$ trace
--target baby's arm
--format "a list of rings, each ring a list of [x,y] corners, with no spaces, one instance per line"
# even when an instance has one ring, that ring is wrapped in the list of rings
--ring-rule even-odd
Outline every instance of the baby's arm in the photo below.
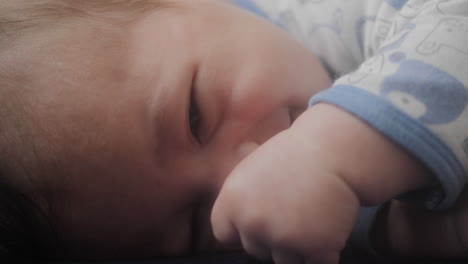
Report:
[[[402,149],[359,119],[344,111],[328,104],[317,104],[309,109],[297,119],[291,128],[277,135],[263,145],[238,165],[228,178],[220,193],[213,210],[212,223],[216,237],[222,241],[231,241],[240,240],[243,246],[249,253],[262,258],[273,258],[276,263],[294,263],[295,259],[313,260],[322,263],[337,263],[339,254],[345,243],[353,226],[360,206],[379,204],[405,192],[431,184],[430,173],[417,161]]]

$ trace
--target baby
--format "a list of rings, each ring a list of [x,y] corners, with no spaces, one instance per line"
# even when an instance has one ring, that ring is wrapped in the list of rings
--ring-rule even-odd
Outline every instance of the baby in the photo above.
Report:
[[[402,254],[427,249],[412,242],[412,221],[429,215],[434,220],[416,231],[425,232],[453,220],[447,231],[437,235],[440,254],[465,255],[468,234],[460,223],[468,218],[462,205],[442,215],[397,202],[375,209],[358,209],[362,206],[377,206],[403,194],[401,198],[437,210],[451,207],[459,198],[467,177],[467,75],[463,68],[468,53],[465,49],[468,7],[466,1],[380,1],[374,0],[280,1],[166,0],[16,0],[0,2],[0,150],[1,195],[3,203],[0,208],[1,251],[7,254],[53,255],[86,258],[117,258],[188,254],[241,247],[252,255],[282,263],[336,263],[354,226],[352,239],[368,247],[382,247]],[[260,14],[269,21],[238,8],[235,4]],[[403,246],[391,241],[409,241]],[[410,212],[418,212],[410,220]],[[428,234],[426,241],[435,239]]]

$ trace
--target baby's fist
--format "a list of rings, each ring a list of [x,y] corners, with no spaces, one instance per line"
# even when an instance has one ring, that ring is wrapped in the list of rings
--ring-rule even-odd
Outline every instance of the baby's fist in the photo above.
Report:
[[[310,262],[315,263],[338,263],[339,253],[343,249],[357,213],[359,202],[347,185],[334,173],[332,164],[322,159],[323,155],[315,145],[305,143],[288,129],[272,138],[241,162],[229,176],[223,186],[214,206],[211,219],[214,233],[217,239],[223,242],[240,243],[248,253],[262,259],[273,259],[276,264],[286,263],[290,264]]]

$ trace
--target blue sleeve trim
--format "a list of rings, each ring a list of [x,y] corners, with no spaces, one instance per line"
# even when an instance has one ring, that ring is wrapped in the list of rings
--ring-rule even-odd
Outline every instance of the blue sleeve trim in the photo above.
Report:
[[[259,8],[256,4],[249,0],[231,0],[231,4],[232,3],[242,8],[269,20],[271,20],[270,19],[264,11]]]
[[[322,102],[333,104],[355,115],[368,123],[376,129],[407,150],[424,163],[432,171],[439,181],[442,189],[428,191],[424,196],[424,205],[428,208],[434,210],[442,210],[451,206],[457,199],[465,184],[464,176],[464,168],[455,155],[445,143],[426,127],[416,121],[391,104],[390,102],[357,87],[346,85],[337,85],[312,97],[309,103],[309,106]]]
[[[230,0],[231,3],[241,8],[259,16],[269,21],[275,25],[281,28],[284,28],[282,23],[273,19],[269,16],[253,2],[250,0]]]

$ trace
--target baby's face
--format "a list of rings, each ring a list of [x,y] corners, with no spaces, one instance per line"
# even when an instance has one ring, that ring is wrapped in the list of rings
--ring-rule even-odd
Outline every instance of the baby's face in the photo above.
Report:
[[[62,115],[75,118],[74,123],[77,128],[76,139],[69,146],[70,174],[59,182],[63,191],[57,207],[59,229],[72,253],[82,256],[130,256],[167,255],[212,250],[216,248],[209,222],[211,207],[225,179],[236,164],[272,136],[289,127],[297,115],[304,111],[311,95],[331,85],[327,75],[312,55],[279,29],[223,1],[211,0],[183,1],[175,1],[177,7],[156,11],[131,26],[124,54],[104,49],[94,52],[96,60],[106,61],[110,68],[119,68],[112,73],[100,74],[95,72],[85,75],[76,96],[67,99],[68,105]],[[82,60],[86,63],[87,58],[84,54]]]

